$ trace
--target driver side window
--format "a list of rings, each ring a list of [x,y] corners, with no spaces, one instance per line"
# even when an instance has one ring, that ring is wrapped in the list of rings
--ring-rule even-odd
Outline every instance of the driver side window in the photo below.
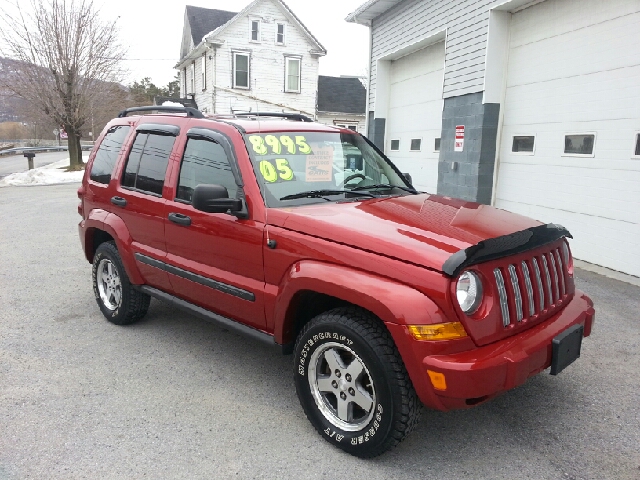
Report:
[[[230,198],[236,198],[237,186],[231,169],[229,161],[222,146],[212,141],[200,139],[190,138],[189,137],[182,160],[176,200],[191,204],[194,189],[199,184],[217,184],[226,187]]]

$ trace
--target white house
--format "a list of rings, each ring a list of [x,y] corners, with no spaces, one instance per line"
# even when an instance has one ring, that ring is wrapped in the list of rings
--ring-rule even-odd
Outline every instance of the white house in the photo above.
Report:
[[[240,111],[297,111],[315,117],[318,82],[318,69],[319,57],[326,55],[326,50],[286,5],[281,0],[255,0],[238,13],[190,6],[186,6],[180,60],[176,66],[181,73],[181,97],[190,97],[204,113],[227,114]]]
[[[493,205],[567,227],[575,237],[572,246],[575,257],[640,277],[640,87],[640,1],[630,0],[368,0],[346,19],[370,27],[371,42],[367,129],[369,137],[405,171],[410,172],[419,189]]]
[[[336,77],[319,75],[318,82],[317,121],[325,124],[339,126],[363,133],[365,129],[366,107],[366,90],[360,77],[346,76]]]

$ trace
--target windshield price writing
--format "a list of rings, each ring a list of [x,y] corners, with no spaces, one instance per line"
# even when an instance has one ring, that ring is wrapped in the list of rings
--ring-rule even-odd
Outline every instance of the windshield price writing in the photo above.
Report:
[[[285,135],[278,136],[269,134],[267,135],[251,135],[248,137],[253,149],[254,153],[258,155],[277,154],[289,154],[293,155],[298,154],[302,154],[307,155],[313,153],[306,140],[305,136],[297,135],[292,140],[291,136]]]

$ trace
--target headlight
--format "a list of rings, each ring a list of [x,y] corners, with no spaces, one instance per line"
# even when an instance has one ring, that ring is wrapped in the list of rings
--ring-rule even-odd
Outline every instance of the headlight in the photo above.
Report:
[[[465,314],[470,315],[476,311],[482,299],[482,284],[478,275],[471,271],[465,271],[458,279],[456,287],[456,294],[460,307]]]

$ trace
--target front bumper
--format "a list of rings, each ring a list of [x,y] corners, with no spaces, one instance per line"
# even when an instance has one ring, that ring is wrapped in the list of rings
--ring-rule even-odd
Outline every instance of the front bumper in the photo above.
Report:
[[[400,333],[398,327],[404,330],[403,341],[397,343],[415,387],[417,394],[426,406],[440,410],[448,410],[469,407],[494,397],[500,393],[521,385],[530,377],[549,367],[551,363],[553,338],[571,326],[579,324],[583,325],[585,337],[590,335],[594,319],[595,312],[592,301],[583,292],[576,290],[574,297],[564,309],[544,322],[521,333],[486,346],[473,348],[455,353],[437,354],[428,351],[436,342],[418,342],[414,340],[406,341],[409,334],[405,327],[397,325],[390,329],[395,339]],[[436,390],[430,382],[427,370],[443,374],[446,380],[446,390]]]

